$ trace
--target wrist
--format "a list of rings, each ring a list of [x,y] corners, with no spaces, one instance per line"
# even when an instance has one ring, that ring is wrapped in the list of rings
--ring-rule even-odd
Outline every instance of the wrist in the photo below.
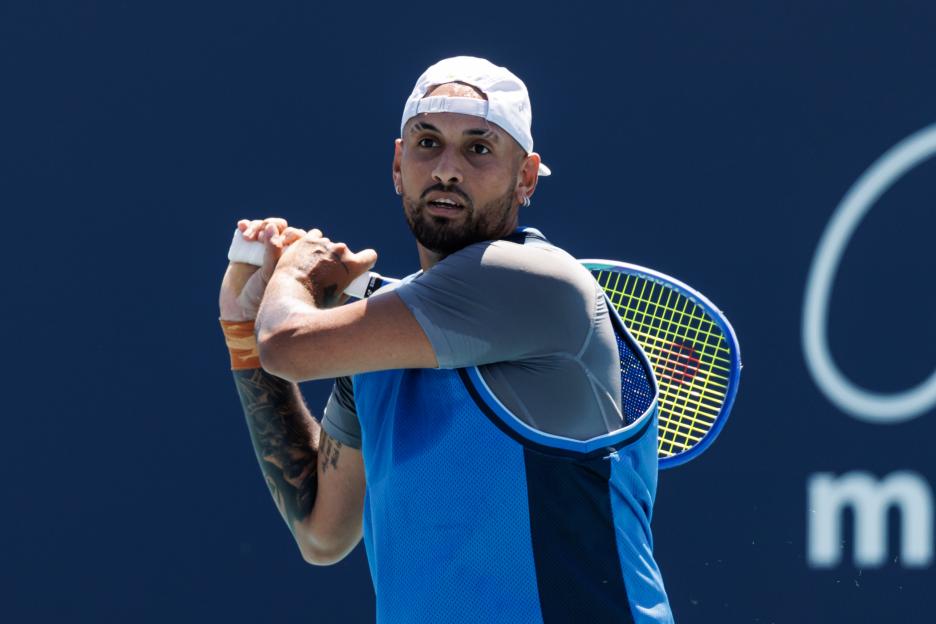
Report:
[[[256,313],[245,312],[240,305],[236,304],[230,306],[220,305],[219,320],[222,323],[254,323],[256,318]]]
[[[255,324],[253,320],[236,321],[228,320],[219,320],[229,352],[232,370],[241,370],[261,368],[259,356],[259,351],[255,335]]]

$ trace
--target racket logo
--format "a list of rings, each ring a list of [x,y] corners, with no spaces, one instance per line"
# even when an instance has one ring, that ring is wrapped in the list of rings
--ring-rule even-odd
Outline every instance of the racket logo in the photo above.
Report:
[[[657,372],[659,378],[667,382],[677,384],[690,383],[699,371],[700,362],[697,351],[690,345],[679,342],[671,342],[662,348],[660,362]]]
[[[936,404],[936,371],[916,388],[894,393],[877,393],[858,386],[844,375],[835,363],[830,352],[827,331],[828,306],[833,283],[843,254],[855,230],[875,202],[902,176],[922,162],[936,154],[936,123],[904,139],[878,159],[852,186],[837,207],[818,245],[807,280],[802,319],[802,346],[808,368],[816,384],[829,400],[856,419],[877,424],[892,424],[911,420],[931,410]]]

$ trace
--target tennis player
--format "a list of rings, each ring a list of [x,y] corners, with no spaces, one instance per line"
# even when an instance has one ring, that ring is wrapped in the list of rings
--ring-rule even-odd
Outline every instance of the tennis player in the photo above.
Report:
[[[657,480],[656,415],[651,379],[636,366],[621,372],[628,348],[618,321],[590,273],[536,230],[518,227],[518,210],[529,203],[539,177],[550,173],[533,149],[530,102],[525,84],[508,70],[478,58],[456,56],[433,65],[419,79],[405,105],[392,168],[393,181],[417,245],[422,270],[362,301],[344,305],[343,289],[376,262],[374,250],[354,252],[314,229],[306,232],[277,219],[240,222],[244,237],[266,243],[266,263],[260,270],[232,262],[221,287],[221,314],[237,385],[261,467],[274,498],[307,562],[326,565],[340,560],[364,537],[381,623],[672,622],[671,612],[652,548],[650,520]],[[304,406],[296,381],[337,377],[320,426]]]

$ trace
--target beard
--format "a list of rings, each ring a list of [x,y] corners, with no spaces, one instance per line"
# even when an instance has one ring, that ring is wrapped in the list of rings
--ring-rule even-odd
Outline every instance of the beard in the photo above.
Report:
[[[509,232],[514,218],[514,190],[510,188],[502,195],[476,210],[472,201],[460,190],[438,184],[425,190],[419,200],[403,195],[404,212],[409,226],[414,236],[421,245],[432,252],[445,256],[449,255],[474,243],[496,239]],[[430,192],[435,190],[447,192],[455,192],[466,200],[460,218],[453,219],[428,214],[425,196]]]

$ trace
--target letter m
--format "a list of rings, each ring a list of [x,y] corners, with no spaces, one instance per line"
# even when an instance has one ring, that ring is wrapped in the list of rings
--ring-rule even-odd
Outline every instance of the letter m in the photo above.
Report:
[[[843,546],[841,538],[843,508],[852,507],[855,527],[854,563],[859,567],[880,567],[887,561],[888,532],[887,522],[889,508],[896,507],[900,515],[900,558],[904,567],[927,567],[933,559],[933,503],[931,491],[926,481],[916,473],[904,471],[893,473],[879,481],[868,473],[855,471],[837,477],[829,473],[818,473],[811,476],[808,483],[808,559],[811,567],[824,568],[836,567],[841,561]]]

